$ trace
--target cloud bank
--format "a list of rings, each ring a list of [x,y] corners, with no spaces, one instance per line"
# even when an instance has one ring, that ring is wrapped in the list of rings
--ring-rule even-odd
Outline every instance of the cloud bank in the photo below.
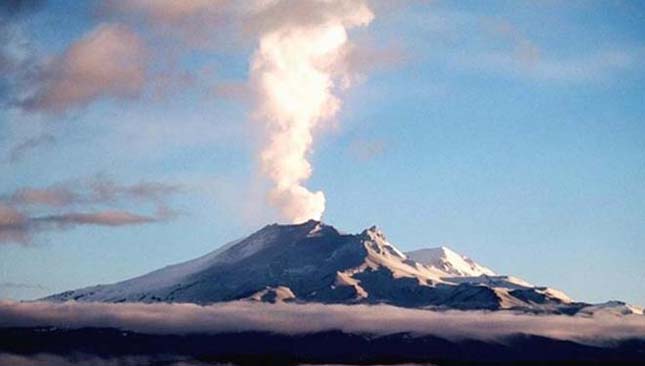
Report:
[[[155,365],[176,366],[197,366],[201,363],[183,357],[173,356],[159,356],[155,357],[145,356],[113,357],[108,358],[85,355],[69,355],[65,357],[51,354],[39,354],[27,356],[14,354],[6,354],[0,353],[0,365],[25,366],[129,366]],[[215,364],[208,364],[212,366],[218,366]],[[230,365],[220,365],[223,366],[232,366]]]
[[[96,303],[56,303],[40,302],[22,303],[0,300],[0,327],[21,327],[50,326],[72,328],[95,327],[108,327],[148,334],[163,334],[218,333],[248,331],[272,332],[290,335],[336,330],[352,333],[362,333],[384,335],[407,332],[419,335],[432,335],[451,340],[472,339],[488,341],[503,341],[505,336],[517,334],[529,334],[589,344],[602,344],[617,340],[633,338],[645,338],[645,317],[641,315],[581,317],[558,315],[530,315],[507,312],[455,311],[441,312],[401,308],[385,305],[370,305],[274,304],[243,302],[232,302],[203,306],[191,304],[148,304],[136,303],[118,304]]]

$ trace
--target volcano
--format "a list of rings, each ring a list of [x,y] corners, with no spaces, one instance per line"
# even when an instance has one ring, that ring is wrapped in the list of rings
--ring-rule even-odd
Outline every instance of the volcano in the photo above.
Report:
[[[571,314],[601,311],[617,313],[642,313],[641,309],[614,301],[598,305],[574,301],[561,291],[548,287],[536,286],[516,277],[498,274],[491,269],[445,247],[422,249],[404,253],[388,240],[382,231],[374,226],[356,234],[347,234],[319,221],[312,220],[296,225],[269,225],[246,237],[227,244],[199,258],[160,269],[145,275],[113,284],[95,286],[56,294],[43,299],[49,301],[112,302],[155,302],[207,304],[238,300],[270,302],[320,303],[333,304],[384,304],[412,308],[475,310],[517,310],[538,313],[552,313]]]

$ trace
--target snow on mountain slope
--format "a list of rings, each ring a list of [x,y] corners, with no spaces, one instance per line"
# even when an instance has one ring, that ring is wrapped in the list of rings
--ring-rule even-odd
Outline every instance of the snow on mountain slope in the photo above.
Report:
[[[544,287],[536,287],[518,278],[497,275],[491,270],[447,248],[424,249],[404,254],[374,226],[358,234],[345,234],[328,225],[312,220],[298,225],[268,225],[250,236],[230,243],[200,258],[164,268],[136,278],[109,285],[100,285],[53,295],[45,299],[53,301],[148,302],[184,302],[202,304],[243,299],[268,302],[286,301],[353,304],[358,303],[385,303],[404,307],[427,308],[484,309],[527,309],[531,311],[574,313],[586,304],[575,303],[562,292]]]
[[[429,248],[412,251],[406,253],[409,259],[422,263],[434,269],[441,271],[446,274],[442,277],[442,281],[457,284],[466,284],[484,286],[498,290],[504,289],[506,291],[498,291],[497,295],[504,299],[501,302],[511,308],[515,302],[506,298],[507,290],[513,291],[517,294],[522,290],[528,290],[534,292],[534,299],[544,296],[560,302],[566,304],[572,303],[574,301],[561,291],[546,287],[536,287],[526,281],[516,277],[503,275],[496,275],[494,271],[480,264],[465,256],[461,255],[446,247],[442,246],[437,248]]]
[[[314,221],[298,225],[270,225],[242,240],[230,244],[221,249],[196,260],[165,268],[137,278],[112,285],[96,286],[51,296],[48,300],[65,300],[123,302],[137,301],[148,302],[161,301],[206,303],[246,298],[264,298],[267,289],[272,293],[279,288],[283,294],[291,291],[295,296],[277,297],[288,299],[295,298],[306,301],[327,302],[391,302],[405,304],[408,300],[405,294],[412,287],[442,283],[441,277],[443,273],[432,268],[407,260],[406,256],[392,245],[377,228],[373,227],[357,235],[342,234],[333,227]],[[381,289],[389,289],[386,293],[379,294]],[[368,281],[370,289],[365,287]]]
[[[359,268],[352,269],[353,273],[357,273],[366,269],[377,270],[381,268],[386,268],[391,271],[393,278],[413,278],[424,284],[433,283],[442,283],[441,277],[445,274],[443,272],[431,267],[409,260],[407,256],[400,251],[392,244],[387,240],[383,232],[379,230],[375,225],[360,234],[366,239],[366,244],[367,256],[364,265]]]
[[[515,289],[534,288],[535,286],[521,279],[512,276],[496,275],[494,276],[483,275],[479,276],[449,276],[442,278],[446,281],[453,283],[460,284],[464,283],[480,285],[484,286],[511,289],[511,290]]]
[[[596,317],[599,316],[613,316],[617,317],[627,315],[645,315],[645,309],[642,307],[627,304],[620,301],[609,301],[604,303],[591,305],[584,308],[575,315],[586,317],[592,316]]]
[[[94,301],[110,301],[115,298],[122,298],[133,302],[132,294],[143,293],[158,290],[171,286],[200,271],[224,260],[220,255],[227,250],[241,241],[240,239],[226,244],[210,253],[198,258],[177,264],[168,266],[141,276],[120,282],[114,285],[100,285],[84,288],[79,290],[62,293],[65,297],[73,295],[70,299],[85,298],[90,298]]]
[[[429,248],[412,251],[405,253],[410,259],[437,269],[449,276],[482,276],[480,275],[494,276],[495,272],[488,268],[478,264],[471,259],[461,255],[444,246],[436,248]]]

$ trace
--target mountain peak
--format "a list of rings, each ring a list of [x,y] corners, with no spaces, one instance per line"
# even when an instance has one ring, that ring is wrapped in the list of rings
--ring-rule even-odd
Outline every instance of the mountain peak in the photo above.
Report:
[[[324,230],[330,230],[337,232],[337,230],[332,226],[316,220],[312,219],[301,223],[289,224],[274,223],[263,227],[263,228],[251,235],[251,237],[259,234],[268,235],[272,233],[290,233],[296,236],[300,236],[305,237],[309,235],[313,235]]]
[[[267,229],[301,229],[310,228],[324,224],[320,221],[312,219],[299,223],[289,223],[285,224],[276,222],[265,226],[258,231],[261,231]]]
[[[435,268],[453,276],[482,276],[480,275],[494,276],[495,272],[490,269],[475,262],[471,259],[456,252],[445,246],[439,246],[441,247],[421,249],[405,253],[409,258],[418,262]]]
[[[384,241],[387,241],[386,237],[383,231],[379,229],[376,225],[372,225],[372,226],[364,230],[360,235],[368,238],[373,239],[377,238]]]

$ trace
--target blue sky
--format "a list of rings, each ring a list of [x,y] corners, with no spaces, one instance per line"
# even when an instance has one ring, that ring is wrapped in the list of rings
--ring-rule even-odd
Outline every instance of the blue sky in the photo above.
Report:
[[[317,132],[312,155],[313,174],[306,186],[324,191],[328,202],[323,221],[354,233],[376,223],[403,250],[444,244],[502,273],[512,274],[533,283],[562,289],[575,299],[594,302],[618,299],[645,305],[645,167],[645,8],[639,1],[434,1],[411,1],[395,8],[384,2],[371,3],[376,19],[367,27],[351,31],[350,40],[375,56],[361,65],[362,81],[339,93],[343,106],[328,128]],[[34,217],[106,209],[133,212],[149,221],[131,225],[85,225],[78,222],[35,231],[26,239],[0,242],[0,297],[26,299],[87,285],[117,281],[202,254],[281,218],[265,199],[268,183],[258,172],[258,147],[262,141],[250,116],[252,106],[243,89],[256,39],[236,33],[234,25],[226,24],[206,34],[206,45],[180,33],[168,35],[132,14],[105,14],[99,1],[76,3],[52,0],[18,12],[3,10],[3,30],[10,38],[1,54],[38,65],[60,56],[101,23],[123,23],[145,43],[149,58],[145,82],[135,95],[104,94],[59,112],[43,108],[32,110],[12,101],[23,94],[25,79],[5,70],[0,88],[0,175],[0,197],[8,203],[13,193],[27,187],[73,187],[90,197],[67,206],[20,206]],[[112,186],[114,197],[102,201],[86,188],[98,182]],[[139,194],[142,182],[172,187],[165,196]],[[160,208],[171,208],[174,215],[161,215]]]

